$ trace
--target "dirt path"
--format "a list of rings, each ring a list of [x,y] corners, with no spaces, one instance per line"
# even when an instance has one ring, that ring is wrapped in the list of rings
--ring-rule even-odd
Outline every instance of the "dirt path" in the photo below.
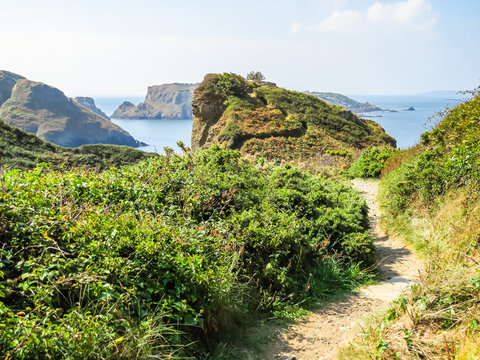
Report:
[[[354,180],[351,184],[365,196],[370,209],[369,214],[372,230],[372,234],[376,239],[377,257],[379,261],[380,283],[362,288],[338,302],[332,303],[308,316],[284,331],[270,349],[267,359],[325,360],[334,359],[339,346],[350,340],[361,331],[359,323],[370,313],[386,310],[390,302],[399,296],[402,292],[416,277],[421,266],[421,262],[406,248],[402,241],[385,235],[380,229],[377,222],[381,213],[376,199],[378,191],[378,182],[358,180]]]

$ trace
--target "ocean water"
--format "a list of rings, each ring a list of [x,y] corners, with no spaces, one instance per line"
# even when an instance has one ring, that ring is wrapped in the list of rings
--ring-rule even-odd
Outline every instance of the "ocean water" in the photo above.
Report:
[[[449,107],[453,107],[460,103],[466,97],[455,92],[436,92],[427,94],[398,96],[384,95],[349,95],[354,99],[361,102],[369,102],[383,109],[394,110],[397,112],[382,111],[365,113],[360,115],[375,121],[381,125],[389,135],[393,136],[397,141],[397,147],[404,149],[414,145],[419,142],[421,133],[431,130],[441,118],[435,115]],[[415,111],[407,111],[409,107],[414,107]]]
[[[112,118],[112,121],[130,133],[135,139],[149,145],[138,149],[150,152],[164,153],[164,147],[169,147],[179,154],[180,150],[177,145],[178,140],[182,141],[185,145],[190,146],[191,142],[192,119],[116,119]],[[98,97],[94,98],[96,105],[109,116],[125,101],[129,101],[137,105],[145,100],[143,97]]]
[[[386,111],[372,112],[359,115],[377,122],[384,128],[386,132],[395,138],[399,148],[407,148],[417,143],[422,133],[431,129],[439,119],[431,117],[448,107],[452,107],[458,104],[465,97],[454,92],[436,92],[427,94],[398,96],[390,95],[348,95],[359,102],[369,102],[383,109],[394,110],[395,112]],[[153,152],[164,153],[164,147],[168,146],[179,153],[179,149],[176,144],[179,139],[187,146],[191,146],[191,139],[192,119],[181,119],[173,120],[165,119],[155,120],[135,119],[131,120],[119,119],[112,119],[112,121],[128,131],[134,138],[149,145],[140,149]],[[99,97],[95,98],[96,105],[109,116],[124,101],[129,101],[137,105],[144,100],[144,97]],[[409,107],[414,107],[415,111],[407,111]]]

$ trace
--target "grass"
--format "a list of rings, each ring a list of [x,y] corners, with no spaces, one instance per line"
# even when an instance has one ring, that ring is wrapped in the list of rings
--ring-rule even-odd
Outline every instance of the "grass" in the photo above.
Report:
[[[384,316],[371,323],[364,334],[342,350],[340,359],[435,359],[456,360],[478,359],[480,343],[480,207],[478,161],[480,152],[478,123],[480,111],[480,97],[477,91],[472,99],[446,112],[444,118],[434,130],[422,135],[422,143],[412,148],[395,154],[386,164],[381,182],[381,201],[385,213],[383,224],[388,231],[402,236],[424,260],[425,270],[419,280],[404,297],[395,302]]]

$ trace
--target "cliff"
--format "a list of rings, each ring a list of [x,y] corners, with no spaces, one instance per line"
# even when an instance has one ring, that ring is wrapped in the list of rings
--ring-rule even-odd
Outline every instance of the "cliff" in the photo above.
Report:
[[[0,70],[0,92],[5,100],[1,103],[0,116],[4,122],[36,135],[40,138],[56,144],[68,147],[75,147],[85,144],[94,144],[101,143],[108,144],[125,145],[136,147],[138,142],[127,132],[107,119],[92,112],[66,96],[60,90],[42,83],[31,81],[17,75]]]
[[[231,148],[240,149],[244,155],[261,156],[269,159],[304,160],[321,157],[326,154],[334,154],[338,151],[344,154],[356,152],[371,145],[386,145],[395,147],[396,141],[390,136],[375,122],[363,119],[349,111],[334,105],[330,105],[314,96],[247,81],[240,76],[233,74],[208,74],[195,91],[192,103],[194,117],[192,133],[192,149],[206,148],[215,143],[224,143]]]
[[[187,84],[175,83],[173,84],[167,84],[151,86],[149,88],[144,102],[136,106],[129,102],[124,102],[111,116],[112,118],[129,119],[160,119],[164,118],[173,119],[193,118],[191,103],[194,91],[198,84]]]
[[[102,110],[97,107],[93,98],[87,97],[74,97],[76,98],[72,99],[80,105],[100,116],[106,118],[104,119],[110,120],[110,119]]]
[[[367,102],[363,103],[356,101],[344,95],[336,93],[328,92],[305,92],[308,94],[312,95],[321,99],[330,104],[340,106],[345,108],[353,112],[358,113],[368,112],[375,111],[382,111],[382,109],[374,105]]]

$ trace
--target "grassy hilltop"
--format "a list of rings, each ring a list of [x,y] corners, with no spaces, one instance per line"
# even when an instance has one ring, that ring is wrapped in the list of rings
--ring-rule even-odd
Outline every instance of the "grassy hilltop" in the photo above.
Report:
[[[195,91],[193,102],[194,121],[192,135],[192,148],[205,148],[214,143],[226,143],[229,147],[240,150],[243,155],[298,162],[320,162],[331,155],[343,156],[352,155],[371,145],[384,145],[395,146],[395,140],[373,121],[360,118],[351,112],[338,106],[330,105],[314,96],[248,81],[238,75],[225,73],[225,74],[209,74]]]

